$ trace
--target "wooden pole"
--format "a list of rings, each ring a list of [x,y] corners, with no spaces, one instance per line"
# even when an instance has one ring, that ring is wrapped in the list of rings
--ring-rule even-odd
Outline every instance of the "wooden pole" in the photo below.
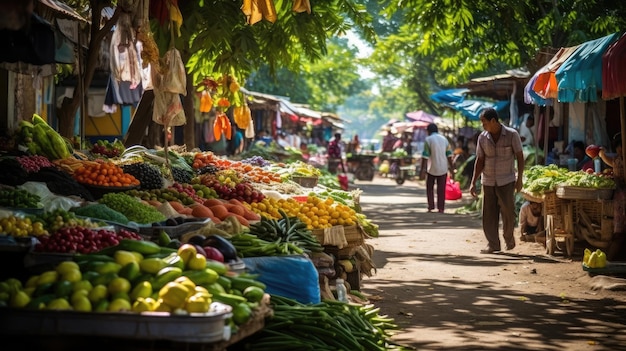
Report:
[[[619,111],[620,119],[622,126],[621,137],[622,135],[622,162],[624,165],[624,173],[622,174],[626,174],[626,162],[624,162],[624,145],[626,145],[626,132],[626,119],[626,112],[624,106],[624,97],[620,95],[619,100]]]
[[[548,151],[549,141],[549,127],[550,119],[549,117],[550,105],[546,105],[545,113],[543,118],[544,122],[544,165],[548,165],[548,157],[549,149]]]

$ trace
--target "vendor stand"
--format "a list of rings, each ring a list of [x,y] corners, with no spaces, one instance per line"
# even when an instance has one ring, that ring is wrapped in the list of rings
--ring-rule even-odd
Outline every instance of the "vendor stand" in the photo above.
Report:
[[[348,172],[353,174],[357,180],[365,180],[369,181],[373,180],[374,175],[376,169],[374,163],[374,159],[378,156],[373,154],[355,154],[348,157],[347,156]]]
[[[585,241],[596,248],[606,249],[610,246],[613,229],[613,181],[609,178],[579,171],[572,172],[554,165],[547,166],[534,166],[525,172],[525,180],[522,194],[525,200],[542,203],[546,235],[546,252],[552,255],[558,250],[571,256],[575,240]]]

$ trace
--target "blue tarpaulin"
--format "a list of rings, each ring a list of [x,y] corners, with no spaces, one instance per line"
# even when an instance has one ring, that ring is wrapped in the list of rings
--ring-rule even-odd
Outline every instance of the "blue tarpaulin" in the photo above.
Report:
[[[433,94],[429,97],[434,101],[440,103],[460,112],[464,116],[470,120],[478,120],[482,110],[489,107],[496,109],[498,112],[501,119],[507,119],[509,114],[508,110],[510,102],[508,101],[498,101],[494,102],[490,101],[473,98],[469,98],[465,95],[470,89],[448,89]]]

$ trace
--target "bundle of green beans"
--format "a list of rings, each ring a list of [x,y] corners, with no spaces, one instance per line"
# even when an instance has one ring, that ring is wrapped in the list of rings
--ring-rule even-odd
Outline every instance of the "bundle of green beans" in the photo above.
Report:
[[[410,349],[397,344],[390,340],[393,330],[399,329],[392,318],[379,315],[379,309],[371,305],[358,305],[326,300],[317,304],[302,304],[293,299],[272,295],[271,302],[274,311],[273,316],[266,320],[265,326],[261,331],[242,341],[243,345],[237,345],[246,350],[255,351],[304,350],[352,351],[357,350],[395,350],[399,351]]]
[[[255,235],[247,233],[240,233],[232,236],[228,239],[233,245],[236,248],[238,256],[242,258],[247,257],[275,256],[290,255],[296,255],[301,254],[305,251],[293,242],[283,242],[279,239],[273,242],[261,239]]]
[[[278,209],[281,215],[281,219],[272,219],[264,217],[258,222],[250,225],[249,233],[256,236],[260,239],[267,241],[276,243],[283,246],[283,248],[287,248],[286,243],[290,243],[306,252],[320,252],[325,251],[323,247],[312,233],[307,227],[306,224],[296,217],[289,217],[282,209]]]

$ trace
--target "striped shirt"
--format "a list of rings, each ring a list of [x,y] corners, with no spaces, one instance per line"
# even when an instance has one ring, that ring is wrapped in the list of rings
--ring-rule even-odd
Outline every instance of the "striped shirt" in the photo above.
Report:
[[[479,135],[476,150],[476,157],[485,159],[481,180],[482,185],[489,186],[502,186],[516,181],[515,161],[516,159],[515,154],[522,151],[522,146],[520,137],[516,130],[506,126],[502,125],[501,132],[498,142],[495,143],[490,133],[485,130]]]

